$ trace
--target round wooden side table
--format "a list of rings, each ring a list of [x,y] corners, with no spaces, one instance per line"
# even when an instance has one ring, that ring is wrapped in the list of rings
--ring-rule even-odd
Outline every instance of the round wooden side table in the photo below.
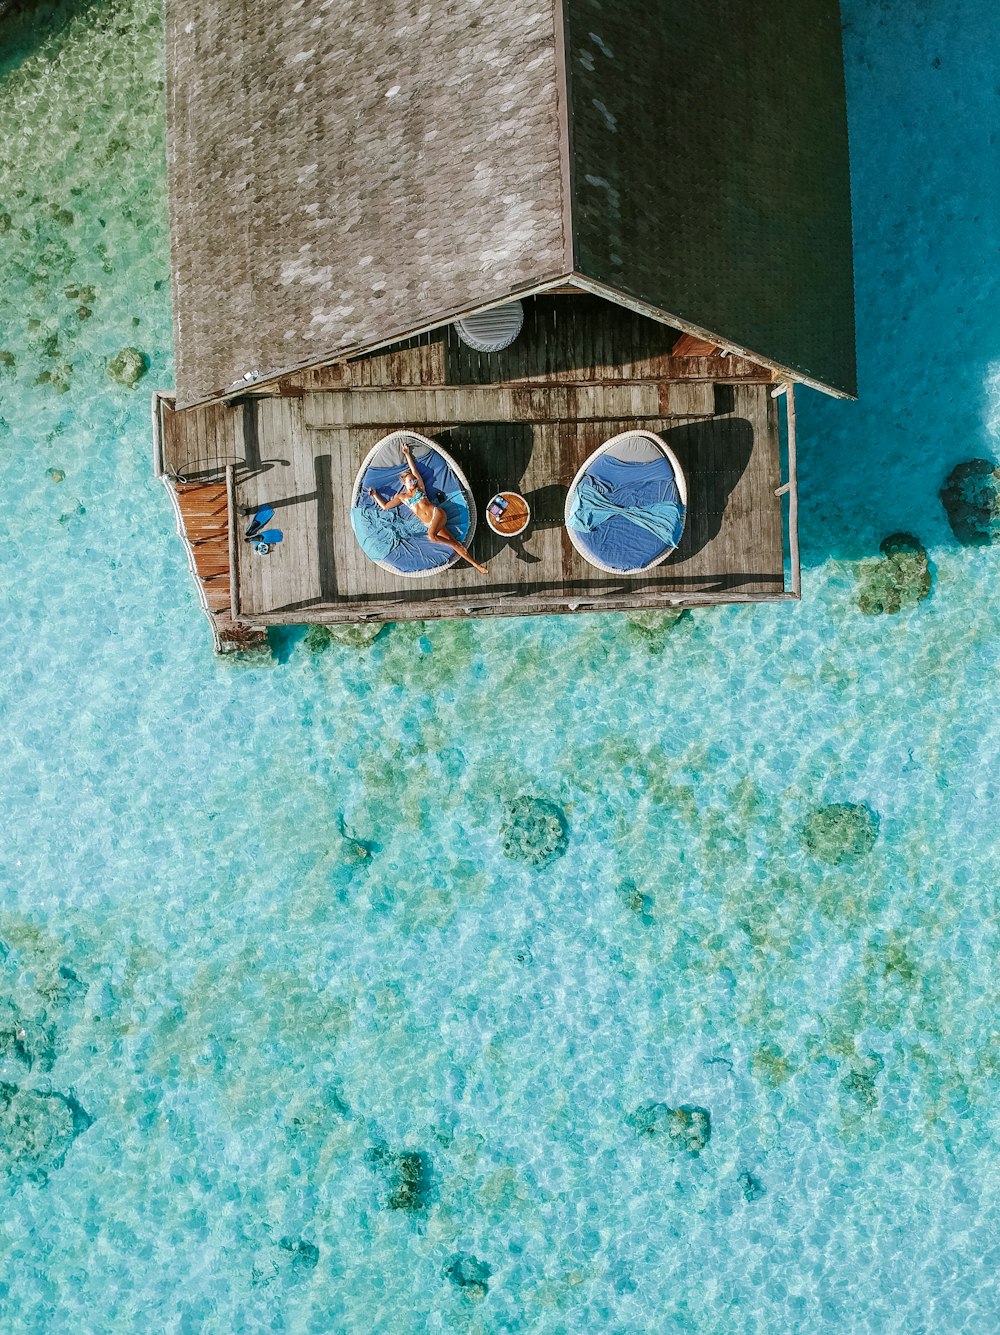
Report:
[[[504,491],[491,498],[486,507],[486,516],[489,527],[498,535],[504,537],[516,537],[524,532],[530,521],[530,508],[525,498],[515,491]]]

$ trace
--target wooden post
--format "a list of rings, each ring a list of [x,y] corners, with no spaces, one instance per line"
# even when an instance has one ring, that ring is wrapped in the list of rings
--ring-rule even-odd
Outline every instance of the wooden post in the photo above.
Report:
[[[230,578],[230,608],[231,618],[235,623],[239,617],[239,591],[238,582],[239,576],[238,557],[237,518],[235,487],[235,464],[226,464],[227,510]]]
[[[801,598],[801,578],[798,527],[797,472],[796,451],[796,424],[794,390],[794,385],[789,383],[786,397],[787,409],[789,512],[789,536],[791,567],[791,592],[796,599]]]
[[[166,451],[167,453],[166,428],[164,417],[165,410],[174,413],[175,396],[172,392],[157,390],[152,393],[151,406],[153,444],[153,470],[155,478],[164,478],[167,474]]]
[[[152,396],[151,412],[152,416],[153,450],[153,472],[155,478],[161,478],[164,472],[163,457],[161,407],[161,397],[159,391],[155,391]]]

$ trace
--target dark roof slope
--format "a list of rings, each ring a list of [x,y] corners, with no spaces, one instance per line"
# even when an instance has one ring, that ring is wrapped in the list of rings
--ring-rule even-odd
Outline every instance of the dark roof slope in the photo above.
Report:
[[[697,0],[565,0],[571,116],[572,210],[575,265],[582,273],[830,387],[853,394],[856,390],[849,162],[840,24],[837,0]]]
[[[168,139],[178,402],[187,404],[223,390],[246,372],[275,373],[397,337],[568,271],[559,134],[555,17],[551,0],[443,3],[438,0],[331,0],[292,4],[267,0],[167,0]]]

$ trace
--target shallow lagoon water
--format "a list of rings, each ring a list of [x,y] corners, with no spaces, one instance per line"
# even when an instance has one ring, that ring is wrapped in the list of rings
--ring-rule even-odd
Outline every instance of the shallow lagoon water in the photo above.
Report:
[[[991,54],[1000,33],[992,7],[847,0],[844,7],[855,195],[861,403],[799,395],[804,597],[799,607],[709,610],[651,630],[616,616],[391,627],[368,648],[311,648],[295,634],[254,660],[214,661],[163,490],[151,477],[148,390],[172,383],[158,5],[87,6],[0,71],[0,352],[0,521],[0,664],[5,746],[0,759],[0,1319],[9,1331],[572,1332],[995,1331],[998,1214],[997,843],[1000,731],[992,699],[1000,626],[994,549],[957,543],[938,495],[957,462],[996,455],[1000,416],[996,202],[987,186],[998,106]],[[932,595],[894,615],[864,616],[858,607],[859,571],[898,530],[919,536],[931,562]],[[509,804],[527,795],[560,808],[567,844],[539,867],[504,857],[500,831]],[[697,1154],[676,1143],[666,1109],[707,1109],[711,1139]],[[133,392],[111,383],[106,363],[130,345],[149,357],[149,371]],[[815,832],[815,811],[831,804],[869,812],[862,835]]]

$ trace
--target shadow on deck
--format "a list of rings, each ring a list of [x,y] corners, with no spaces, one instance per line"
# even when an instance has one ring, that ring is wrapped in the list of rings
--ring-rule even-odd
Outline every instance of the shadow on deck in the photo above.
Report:
[[[210,486],[227,464],[234,466],[236,503],[245,513],[269,504],[285,539],[264,557],[240,540],[234,544],[235,604],[239,618],[252,625],[538,613],[764,600],[798,596],[786,586],[779,409],[769,372],[735,357],[673,357],[676,332],[590,298],[552,297],[527,303],[525,331],[506,353],[484,355],[465,348],[448,328],[364,358],[292,376],[275,392],[163,415],[163,469]],[[490,568],[487,577],[463,565],[427,579],[404,580],[373,564],[361,552],[350,525],[350,497],[359,462],[378,439],[403,424],[441,441],[470,480],[481,518],[471,549]],[[585,563],[562,526],[567,488],[586,457],[612,435],[637,425],[662,434],[675,452],[688,481],[689,507],[682,544],[666,563],[641,576],[610,575]],[[487,501],[498,490],[518,490],[530,501],[533,522],[523,537],[509,541],[492,533],[483,518]]]

